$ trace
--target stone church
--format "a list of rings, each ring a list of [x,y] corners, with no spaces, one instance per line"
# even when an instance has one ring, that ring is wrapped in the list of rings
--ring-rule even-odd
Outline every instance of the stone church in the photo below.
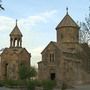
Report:
[[[80,43],[79,40],[79,32],[80,28],[77,24],[71,17],[68,13],[68,10],[66,14],[64,17],[61,21],[57,26],[56,28],[57,36],[57,42],[51,41],[41,53],[42,57],[42,61],[38,62],[38,76],[39,80],[57,80],[55,81],[59,84],[63,82],[71,84],[77,84],[86,82],[90,82],[90,50],[89,46],[85,43]]]
[[[0,57],[1,55],[0,59],[1,57],[0,66],[0,79],[4,80],[5,79],[10,79],[15,80],[19,79],[19,75],[18,74],[19,70],[19,66],[22,64],[25,64],[29,69],[30,67],[30,59],[31,55],[26,49],[22,47],[22,36],[23,36],[19,28],[18,27],[17,22],[16,20],[16,24],[14,28],[10,34],[10,47],[9,48],[5,48],[1,54]]]

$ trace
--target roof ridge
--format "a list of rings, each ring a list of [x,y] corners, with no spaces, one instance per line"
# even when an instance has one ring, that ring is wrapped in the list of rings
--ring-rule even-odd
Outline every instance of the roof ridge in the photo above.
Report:
[[[69,14],[66,14],[59,24],[57,25],[56,30],[59,28],[67,26],[75,27],[79,28],[79,27]]]
[[[22,34],[17,24],[16,24],[14,28],[10,34],[11,35],[18,35],[22,36]]]

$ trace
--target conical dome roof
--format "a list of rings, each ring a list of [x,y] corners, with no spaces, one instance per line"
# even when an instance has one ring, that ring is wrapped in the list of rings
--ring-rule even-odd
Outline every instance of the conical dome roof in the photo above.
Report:
[[[22,36],[22,34],[20,30],[17,25],[17,19],[16,21],[16,25],[13,30],[10,34],[10,36]]]
[[[69,27],[67,26],[71,27],[74,27],[79,28],[79,27],[74,20],[70,17],[68,13],[67,13],[60,23],[59,22],[58,26],[55,28],[58,29],[62,27]]]

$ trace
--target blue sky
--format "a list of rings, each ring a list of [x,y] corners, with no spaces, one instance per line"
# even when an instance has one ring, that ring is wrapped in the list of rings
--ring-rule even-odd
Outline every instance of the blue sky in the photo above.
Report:
[[[89,0],[1,0],[3,1],[2,3],[5,9],[5,11],[0,11],[0,44],[0,48],[10,47],[9,46],[9,35],[10,33],[13,29],[15,25],[15,20],[18,19],[18,26],[20,29],[23,35],[23,47],[24,47],[30,52],[32,56],[31,59],[32,65],[37,65],[37,62],[41,60],[41,52],[47,45],[50,41],[56,41],[56,32],[55,28],[57,25],[65,15],[66,13],[66,9],[67,5],[69,9],[68,11],[70,15],[76,22],[79,21],[79,22],[84,21],[84,19],[87,15],[88,17],[88,13],[90,2]]]

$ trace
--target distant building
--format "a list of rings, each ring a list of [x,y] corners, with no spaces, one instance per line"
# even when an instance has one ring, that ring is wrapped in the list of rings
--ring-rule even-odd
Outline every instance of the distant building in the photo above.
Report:
[[[4,80],[5,79],[10,79],[15,80],[19,79],[18,70],[19,72],[19,67],[21,64],[25,64],[29,69],[30,67],[30,59],[31,55],[26,49],[22,47],[22,36],[23,36],[21,32],[20,31],[20,30],[17,25],[17,21],[16,20],[16,25],[10,34],[10,47],[9,48],[5,48],[1,54],[0,67],[0,79]]]
[[[68,84],[74,84],[86,82],[90,81],[90,73],[89,75],[90,71],[90,49],[87,44],[83,44],[79,43],[79,29],[80,29],[78,25],[75,22],[70,16],[67,11],[66,15],[65,16],[62,20],[58,25],[56,28],[57,36],[57,41],[55,42],[51,41],[43,51],[41,52],[42,56],[42,61],[38,62],[38,76],[39,80],[56,80],[59,85],[61,83],[64,82]]]

